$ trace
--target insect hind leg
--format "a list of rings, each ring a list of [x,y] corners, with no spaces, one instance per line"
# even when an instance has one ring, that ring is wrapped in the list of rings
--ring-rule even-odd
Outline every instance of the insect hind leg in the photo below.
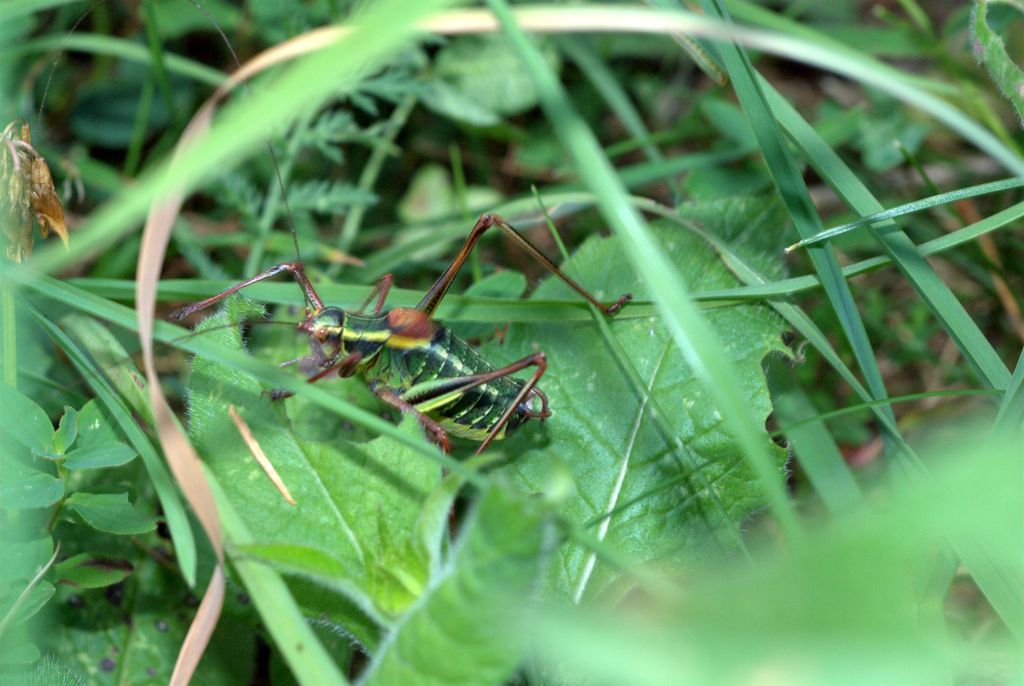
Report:
[[[631,294],[624,294],[612,303],[603,303],[582,286],[566,274],[556,265],[537,247],[502,218],[492,214],[484,214],[477,220],[464,244],[448,268],[422,298],[416,308],[430,317],[445,295],[481,236],[491,227],[498,227],[521,248],[535,260],[564,282],[584,298],[597,307],[606,315],[613,315],[627,302],[632,299]]]
[[[547,364],[545,353],[541,351],[532,354],[499,370],[495,370],[494,374],[505,376],[530,366],[536,367],[534,374],[523,386],[488,433],[484,440],[475,452],[477,456],[484,451],[508,423],[513,414],[527,398],[540,397],[542,404],[542,409],[538,412],[530,410],[525,413],[527,417],[535,417],[543,420],[551,414],[548,407],[546,394],[535,388],[540,379],[546,371]]]
[[[447,433],[439,423],[402,398],[391,388],[382,387],[373,389],[374,394],[388,404],[404,413],[409,413],[415,416],[432,441],[446,454],[450,454],[450,445]]]

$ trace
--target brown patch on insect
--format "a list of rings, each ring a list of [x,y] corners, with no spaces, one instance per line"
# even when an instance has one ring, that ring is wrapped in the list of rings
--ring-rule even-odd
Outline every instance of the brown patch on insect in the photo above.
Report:
[[[421,311],[408,308],[395,308],[388,313],[388,326],[394,335],[415,340],[429,340],[433,334],[433,325],[428,315]]]
[[[30,128],[27,122],[18,127],[17,122],[10,122],[0,134],[0,217],[3,223],[6,256],[10,261],[21,262],[30,257],[34,241],[32,217],[37,221],[41,237],[47,238],[51,229],[62,239],[64,246],[68,247],[68,231],[61,202],[56,193],[48,164],[32,145]]]

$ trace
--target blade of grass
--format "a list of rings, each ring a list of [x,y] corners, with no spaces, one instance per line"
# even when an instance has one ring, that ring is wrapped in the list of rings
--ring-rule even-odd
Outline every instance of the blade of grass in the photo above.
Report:
[[[1024,186],[1024,177],[1012,177],[1007,179],[986,183],[935,195],[868,215],[842,225],[828,229],[808,238],[801,240],[786,248],[786,252],[791,252],[797,248],[823,241],[872,224],[881,223],[887,220],[921,211],[949,203]]]
[[[69,35],[60,35],[46,36],[29,41],[17,46],[0,49],[0,55],[11,58],[24,54],[49,53],[60,50],[113,57],[147,66],[151,65],[152,57],[146,46],[125,39],[104,35],[76,32]],[[204,84],[216,87],[225,82],[228,78],[226,74],[207,65],[172,53],[165,53],[165,65],[168,72],[189,78]]]
[[[747,0],[725,0],[725,5],[735,20],[763,27],[787,35],[796,37],[819,46],[826,50],[843,53],[867,67],[885,74],[895,71],[892,67],[871,55],[861,51],[817,29],[812,25],[783,16],[764,6],[757,5]],[[954,97],[960,94],[955,85],[939,80],[905,72],[897,72],[897,77],[928,91],[947,97]]]
[[[158,30],[157,24],[156,11],[153,0],[143,0],[142,7],[145,17],[144,24],[152,71],[156,84],[160,91],[172,123],[169,128],[177,130],[180,117],[174,98],[167,72],[166,61],[162,42]]]
[[[644,153],[651,162],[663,162],[665,158],[655,144],[649,141],[650,133],[619,80],[590,46],[578,37],[567,36],[557,41],[560,47],[584,74],[628,132],[634,138],[645,142],[642,146]]]
[[[889,257],[923,299],[955,342],[966,359],[986,385],[999,389],[1006,389],[1011,374],[990,343],[949,288],[927,262],[907,235],[890,221],[877,228],[869,225],[868,229]],[[762,79],[774,113],[813,168],[860,215],[869,215],[885,210],[882,206],[836,153],[820,139],[814,130],[788,103]]]
[[[864,410],[884,404],[890,404],[894,405],[932,398],[950,398],[980,396],[998,397],[1002,395],[999,391],[992,389],[950,389],[946,390],[906,394],[898,396],[892,396],[885,401],[874,401],[860,403],[821,413],[817,413],[812,417],[791,424],[787,424],[772,432],[772,436],[780,436],[810,423],[827,421],[848,415],[859,413]]]
[[[798,233],[803,237],[813,236],[822,229],[821,222],[802,176],[770,111],[756,71],[744,51],[734,44],[722,43],[716,45],[737,96],[762,150],[766,164]],[[808,249],[808,254],[821,281],[823,288],[850,345],[873,399],[886,399],[887,393],[866,329],[855,304],[850,287],[843,277],[838,260],[830,247]],[[702,5],[707,13],[728,21],[728,15],[720,0],[702,0]],[[881,412],[894,419],[891,408],[883,407]]]
[[[978,237],[999,229],[1010,226],[1024,216],[1024,203],[1023,201],[973,224],[920,245],[919,250],[922,256],[936,255],[974,240]],[[703,294],[708,298],[751,297],[774,297],[783,296],[818,287],[820,283],[816,276],[809,275],[780,280],[763,286],[751,287],[747,289],[725,289]],[[843,275],[848,278],[893,264],[893,260],[887,256],[879,256],[858,262],[843,268]]]
[[[263,620],[263,624],[281,653],[299,684],[314,686],[326,684],[346,685],[347,681],[313,631],[278,572],[269,566],[253,559],[243,553],[237,553],[235,548],[256,542],[217,481],[215,475],[204,465],[204,474],[216,500],[226,536],[227,552],[253,603]]]
[[[1019,434],[1024,428],[1024,348],[1017,361],[1015,369],[998,410],[995,422],[994,436],[1005,437],[1007,441],[1015,432]]]
[[[863,504],[863,496],[830,431],[786,364],[780,360],[774,360],[769,369],[769,385],[772,390],[772,400],[777,422],[789,425],[784,431],[797,458],[815,490],[830,513],[836,515],[848,512]]]
[[[394,110],[375,144],[370,156],[364,166],[357,183],[357,188],[362,191],[372,191],[387,158],[392,152],[394,142],[417,103],[417,98],[413,95],[409,95]],[[349,252],[357,239],[362,222],[368,208],[361,204],[352,208],[347,214],[338,237],[337,248],[344,253]],[[340,263],[331,267],[327,273],[334,277],[340,270]]]
[[[439,310],[439,319],[453,321],[510,321],[585,320],[590,316],[577,301],[517,301],[492,298],[468,297],[453,294],[446,297]],[[725,306],[737,301],[786,297],[820,287],[820,281],[814,274],[772,281],[763,279],[741,287],[693,292],[690,297],[704,305],[713,304]],[[920,253],[925,256],[937,255],[974,240],[979,236],[1007,227],[1024,217],[1024,201],[1005,209],[978,222],[920,245]],[[160,282],[160,300],[197,300],[221,291],[234,283],[226,280],[165,280]],[[134,291],[133,282],[113,279],[70,279],[68,283],[96,295],[117,300],[131,300]],[[287,284],[261,283],[253,286],[247,291],[254,299],[277,304],[301,305],[303,299],[295,287]],[[365,297],[367,285],[318,284],[318,290],[327,300],[340,306],[359,305]],[[893,261],[884,255],[848,265],[841,270],[846,279],[891,265]],[[578,209],[594,205],[593,194],[576,192],[545,196]],[[676,220],[677,215],[647,198],[631,196],[630,201],[638,209]],[[655,313],[653,305],[638,300],[616,316],[621,318],[648,317]],[[423,295],[418,291],[395,288],[391,291],[395,305],[414,306]],[[465,226],[447,225],[439,240],[447,240],[451,226],[463,230],[452,234],[463,238]]]
[[[756,429],[756,424],[745,403],[735,373],[721,353],[722,346],[702,315],[687,296],[688,289],[653,241],[643,221],[629,203],[625,189],[594,136],[572,106],[563,88],[537,49],[526,37],[507,4],[501,0],[489,0],[488,4],[538,90],[541,104],[549,120],[571,155],[580,177],[597,197],[598,209],[621,239],[626,254],[646,280],[665,323],[679,348],[723,416],[723,421],[756,475],[779,525],[792,544],[798,545],[802,536],[796,516]]]

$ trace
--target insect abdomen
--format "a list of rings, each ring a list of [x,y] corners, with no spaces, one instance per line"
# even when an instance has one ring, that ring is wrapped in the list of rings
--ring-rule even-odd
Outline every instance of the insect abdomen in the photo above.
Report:
[[[438,389],[433,395],[443,397],[443,391],[459,385],[454,380],[450,386],[445,381],[491,372],[495,368],[463,339],[444,327],[438,327],[427,346],[393,351],[392,355],[400,369],[402,387],[408,389],[418,385],[434,386]],[[434,418],[451,434],[473,440],[482,440],[494,426],[522,388],[524,381],[508,376],[494,379],[456,395],[446,402],[427,409],[426,413]],[[512,433],[524,421],[518,407],[502,431],[495,438],[501,438]],[[414,405],[421,401],[416,398],[408,398]]]

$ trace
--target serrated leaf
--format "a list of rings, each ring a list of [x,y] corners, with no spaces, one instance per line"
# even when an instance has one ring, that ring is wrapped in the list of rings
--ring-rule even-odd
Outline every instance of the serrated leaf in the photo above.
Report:
[[[86,469],[119,466],[128,463],[137,456],[136,450],[121,442],[114,442],[86,448],[77,448],[66,454],[64,465],[67,469]]]
[[[344,564],[326,551],[308,546],[288,544],[251,544],[237,547],[238,551],[246,556],[274,566],[280,572],[300,578],[316,586],[333,589],[341,593],[343,597],[349,600],[376,625],[388,624],[389,618],[380,614],[366,592],[354,583]],[[325,603],[319,602],[311,607],[316,608],[317,615],[326,611]],[[363,632],[347,627],[349,632],[362,639]]]
[[[339,562],[345,574],[335,572],[339,587],[354,589],[348,596],[357,606],[371,605],[376,616],[395,617],[408,607],[427,583],[428,556],[415,545],[413,530],[423,501],[441,478],[440,468],[391,439],[382,437],[363,444],[350,443],[341,436],[330,442],[317,443],[296,435],[287,416],[290,403],[270,400],[257,381],[242,372],[203,358],[195,358],[190,382],[189,433],[256,540],[267,545],[296,545],[318,550]],[[228,417],[228,405],[235,406],[298,504],[288,506],[253,458]],[[214,329],[240,317],[246,306],[242,300],[231,300],[225,312],[206,320],[200,327]],[[295,597],[306,607],[322,605],[323,589],[304,584]],[[241,348],[239,329],[223,328],[209,333],[225,346]],[[407,417],[402,430],[422,438],[422,432],[414,419]],[[260,355],[273,357],[273,350],[260,349]],[[305,598],[305,592],[316,592],[317,598]],[[351,618],[363,623],[363,616]]]
[[[59,563],[54,568],[59,582],[75,587],[85,589],[107,587],[123,580],[133,572],[133,565],[126,560],[84,553],[80,553]]]
[[[288,204],[293,212],[307,211],[319,214],[341,214],[357,206],[369,206],[376,202],[376,195],[352,184],[334,181],[293,182],[288,195]]]
[[[589,523],[592,534],[641,561],[677,561],[691,564],[720,549],[736,544],[737,524],[766,503],[754,477],[670,335],[656,317],[645,319],[608,319],[610,330],[651,396],[638,397],[593,325],[587,322],[537,325],[513,324],[502,344],[488,344],[482,352],[497,365],[543,349],[548,355],[548,372],[538,385],[548,396],[553,414],[544,427],[531,422],[505,443],[504,450],[514,457],[503,471],[530,493],[543,488],[554,456],[566,462],[576,478],[577,493],[562,507],[563,516],[582,525]],[[782,321],[767,308],[756,304],[708,310],[707,314],[742,379],[754,415],[763,422],[772,410],[760,361],[767,355],[784,349],[781,341]],[[647,300],[642,281],[624,259],[617,238],[590,238],[568,262],[566,271],[606,302],[627,291],[639,300]],[[694,291],[737,286],[737,281],[701,240],[675,226],[655,225],[651,230]],[[546,583],[555,595],[576,599],[592,598],[615,582],[619,575],[579,544],[570,542],[561,547],[548,568]],[[533,299],[572,298],[570,289],[550,277],[534,292]],[[683,448],[672,450],[651,413],[658,412],[669,437],[678,437]],[[764,436],[781,471],[787,454]]]
[[[154,529],[157,524],[153,518],[142,513],[129,500],[127,493],[91,493],[79,491],[71,495],[65,502],[65,507],[75,512],[90,526],[98,530],[121,535],[145,533]]]
[[[50,449],[54,429],[44,410],[29,397],[5,384],[0,382],[0,427],[21,444],[37,453],[47,453]]]
[[[54,433],[52,439],[52,445],[55,452],[60,455],[65,454],[69,448],[73,445],[78,435],[77,414],[76,410],[69,406],[65,406],[63,415],[60,420],[58,428]]]
[[[525,642],[525,625],[520,615],[529,606],[544,558],[545,542],[552,530],[546,525],[547,511],[544,502],[493,485],[481,497],[457,545],[453,560],[425,597],[404,617],[383,644],[361,683],[365,686],[384,684],[492,685],[504,683],[519,662]]]

